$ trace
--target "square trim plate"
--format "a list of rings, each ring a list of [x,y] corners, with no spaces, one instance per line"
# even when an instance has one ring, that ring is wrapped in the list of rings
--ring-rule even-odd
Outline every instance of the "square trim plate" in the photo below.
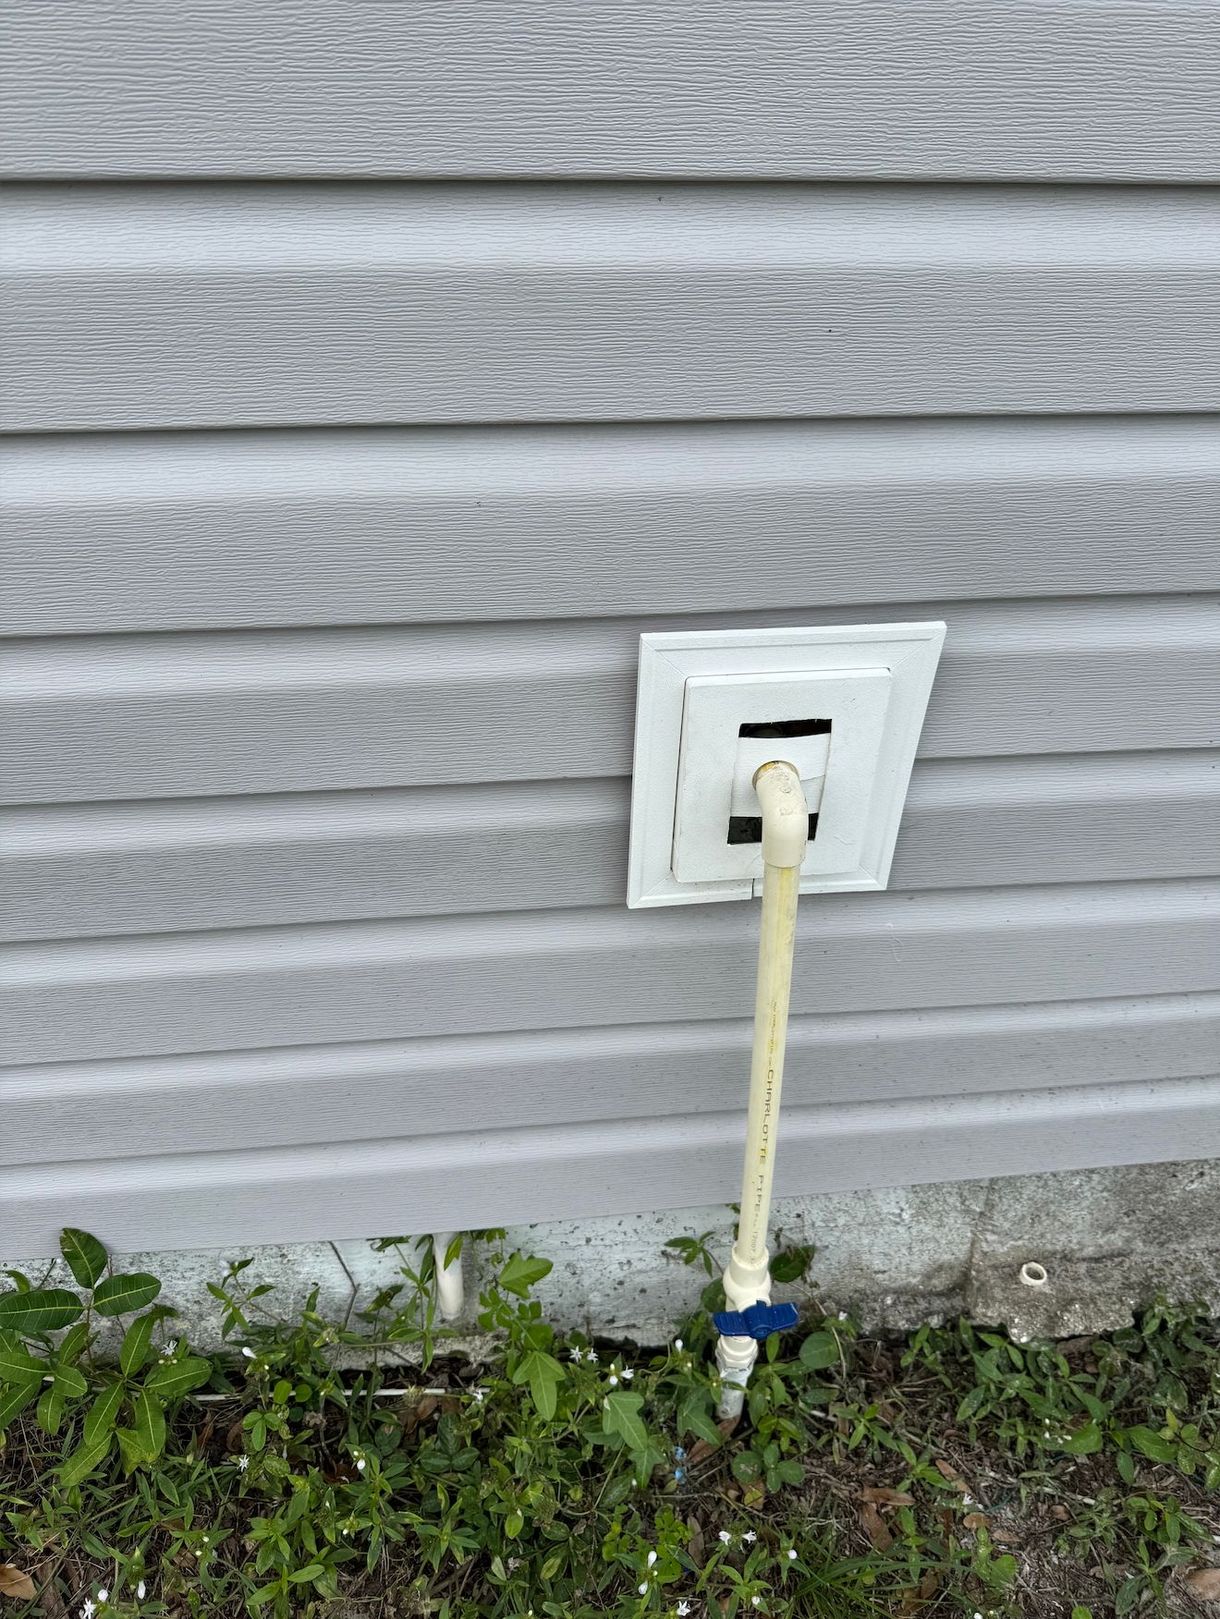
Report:
[[[860,842],[860,866],[849,872],[803,875],[802,893],[884,889],[886,885],[915,753],[946,630],[943,621],[881,625],[650,633],[641,636],[633,780],[627,904],[634,908],[752,898],[761,883],[750,877],[714,882],[680,883],[673,874],[673,844],[687,680],[716,675],[840,674],[852,670],[889,669],[892,679],[874,780]]]

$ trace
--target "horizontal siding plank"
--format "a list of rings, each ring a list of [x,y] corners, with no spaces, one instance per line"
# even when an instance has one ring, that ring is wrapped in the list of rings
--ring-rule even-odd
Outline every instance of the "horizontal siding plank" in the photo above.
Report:
[[[3,803],[277,792],[625,774],[629,771],[639,630],[678,627],[674,619],[436,629],[341,629],[36,640],[10,643],[5,653],[6,765]],[[925,757],[1208,747],[1216,742],[1215,668],[1220,616],[1206,599],[984,605],[918,604],[905,617],[948,617],[950,633],[920,746]],[[736,623],[873,622],[903,617],[891,608],[809,608],[738,617]]]
[[[60,1227],[85,1220],[117,1251],[146,1251],[152,1232],[159,1248],[219,1246],[367,1237],[387,1230],[424,1231],[611,1214],[721,1202],[740,1170],[740,1136],[719,1113],[662,1121],[628,1120],[361,1142],[20,1167],[0,1177],[0,1212],[8,1253],[25,1258],[56,1254]],[[1220,1151],[1220,1078],[1199,1078],[841,1106],[786,1109],[774,1185],[778,1197],[960,1179],[1076,1168],[1216,1156]]]
[[[0,886],[6,896],[0,938],[19,940],[369,918],[616,904],[623,898],[630,784],[618,779],[433,788],[30,807],[0,812]],[[1220,753],[1166,753],[922,762],[913,777],[889,887],[896,890],[1187,876],[1219,870]],[[472,837],[481,851],[476,864],[468,859]]]
[[[5,946],[4,954],[5,1061],[30,1063],[318,1042],[688,1020],[748,1013],[757,951],[755,908],[744,904],[638,913],[615,908],[286,927]],[[792,1006],[798,1014],[1160,994],[1220,988],[1220,886],[1182,881],[821,898],[803,910]]]
[[[1099,417],[623,425],[28,437],[0,447],[7,511],[0,630],[19,635],[382,622],[434,622],[772,608],[789,599],[795,575],[810,602],[902,601],[933,593],[945,599],[1181,591],[1210,588],[1220,536],[1220,417]]]
[[[11,430],[744,417],[1218,410],[1220,406],[1220,209],[1215,191],[760,186],[661,188],[640,185],[501,187],[18,188],[8,199],[4,426]]]
[[[1214,7],[1185,0],[1021,3],[1017,0],[938,0],[914,7],[889,0],[831,0],[813,7],[795,0],[629,3],[618,0],[509,0],[490,7],[475,0],[364,0],[356,9],[337,0],[223,0],[186,11],[173,0],[93,0],[90,5],[49,7],[40,0],[13,0],[7,21],[8,172],[25,175],[726,175],[1000,177],[1195,180],[1220,177],[1220,141],[1211,113],[1220,94]]]
[[[698,1113],[740,1113],[744,1099],[752,1027],[745,1019],[285,1048],[187,1056],[49,1064],[0,1070],[0,1165],[28,1164],[279,1146],[466,1132],[476,1111],[481,1130],[524,1128],[542,1119],[569,1124]],[[1149,998],[795,1017],[790,1028],[784,1108],[899,1102],[914,1098],[1182,1077],[1210,1072],[1220,1046],[1220,995],[1162,995]]]

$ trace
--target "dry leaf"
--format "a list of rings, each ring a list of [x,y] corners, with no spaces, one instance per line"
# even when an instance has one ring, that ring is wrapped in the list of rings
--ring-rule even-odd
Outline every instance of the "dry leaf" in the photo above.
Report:
[[[1071,1517],[1069,1509],[1061,1503],[1056,1503],[1050,1507],[1050,1513],[1057,1521],[1064,1522],[1069,1521]]]
[[[705,1540],[702,1528],[698,1520],[692,1518],[687,1524],[688,1538],[686,1552],[697,1568],[701,1568],[704,1560],[705,1552]]]
[[[951,1464],[943,1460],[938,1459],[934,1464],[945,1480],[962,1493],[967,1493],[967,1486],[960,1474]]]
[[[897,1507],[914,1505],[914,1498],[905,1492],[885,1487],[866,1487],[861,1490],[859,1498],[861,1501],[880,1505]]]
[[[0,1567],[0,1595],[16,1599],[32,1599],[36,1593],[35,1585],[30,1576],[14,1565],[4,1562]]]
[[[908,1588],[902,1592],[902,1602],[899,1612],[904,1615],[915,1613],[924,1606],[936,1595],[939,1588],[939,1576],[930,1570],[922,1577],[917,1588]]]
[[[892,1546],[894,1538],[876,1506],[869,1501],[861,1506],[859,1514],[862,1526],[874,1550],[884,1553]]]
[[[986,1528],[988,1524],[988,1518],[982,1513],[969,1513],[962,1520],[963,1527],[973,1531]]]
[[[1220,1567],[1212,1567],[1192,1571],[1184,1575],[1183,1582],[1195,1600],[1212,1601],[1220,1601]]]

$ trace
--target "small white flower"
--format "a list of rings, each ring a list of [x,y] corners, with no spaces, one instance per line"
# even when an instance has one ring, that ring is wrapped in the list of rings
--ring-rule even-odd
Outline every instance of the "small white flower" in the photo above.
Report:
[[[250,1346],[243,1346],[241,1352],[244,1357],[251,1360],[256,1358],[255,1352]]]
[[[752,1543],[757,1540],[757,1534],[752,1530],[748,1530],[742,1535],[743,1542]]]
[[[632,1381],[634,1377],[634,1370],[630,1367],[622,1369],[620,1374],[623,1381],[628,1382]]]
[[[520,1566],[520,1559],[515,1557],[509,1557],[506,1562],[506,1567],[510,1573]]]
[[[848,1320],[848,1312],[844,1310],[840,1310],[837,1315],[837,1319],[841,1322],[844,1322]]]
[[[362,1457],[355,1463],[357,1471],[362,1473],[367,1468],[367,1461]]]
[[[243,1454],[237,1457],[236,1465],[239,1472],[244,1474],[248,1470],[249,1464],[249,1455]]]
[[[586,1353],[586,1358],[589,1363],[594,1364],[598,1363],[598,1355],[595,1348],[589,1348]]]
[[[654,1566],[657,1560],[657,1554],[655,1550],[650,1550],[647,1556],[646,1563],[646,1567],[650,1568]]]
[[[649,1589],[648,1582],[644,1581],[638,1587],[639,1594],[643,1595],[647,1595]]]
[[[973,1614],[973,1619],[983,1619],[983,1615],[980,1611],[976,1611],[974,1615]]]
[[[752,1606],[757,1609],[762,1607],[762,1598],[760,1595],[756,1595],[751,1598]]]
[[[683,1349],[684,1345],[682,1338],[675,1338],[673,1346],[675,1350],[680,1351]]]
[[[574,1346],[569,1351],[571,1360],[578,1364],[582,1362],[584,1357],[580,1347]]]
[[[177,1353],[179,1345],[177,1338],[166,1343],[160,1352],[160,1359],[164,1361],[169,1361],[173,1359]]]
[[[136,1593],[137,1599],[142,1601],[146,1595],[146,1585],[144,1581],[140,1580],[137,1586]]]
[[[476,1403],[481,1405],[485,1400],[488,1390],[484,1387],[476,1387],[471,1392],[472,1397]]]
[[[721,1543],[729,1546],[732,1542],[732,1534],[726,1530],[721,1530],[718,1534],[718,1538]]]
[[[797,1559],[798,1554],[795,1548],[789,1548],[787,1552],[787,1557],[789,1561],[793,1561]]]
[[[98,1593],[98,1599],[100,1603],[104,1603],[108,1601],[109,1593],[107,1588],[101,1588]]]
[[[81,1619],[92,1619],[97,1610],[94,1602],[90,1599],[86,1599],[80,1610]]]
[[[608,1385],[615,1388],[619,1383],[619,1379],[617,1375],[613,1373],[611,1373],[608,1378]]]
[[[678,1602],[675,1612],[679,1619],[685,1619],[691,1612],[691,1608],[689,1602],[684,1599]]]

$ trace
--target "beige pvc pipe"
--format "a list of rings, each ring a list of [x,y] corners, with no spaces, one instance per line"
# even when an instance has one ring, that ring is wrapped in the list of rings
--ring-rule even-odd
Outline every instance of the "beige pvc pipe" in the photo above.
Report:
[[[807,847],[808,809],[797,769],[782,760],[763,764],[753,779],[762,808],[762,848],[764,867],[752,1056],[740,1212],[735,1242],[723,1280],[729,1310],[741,1311],[758,1302],[770,1302],[769,1253],[767,1243],[787,1033],[801,867]],[[720,1417],[734,1418],[742,1411],[745,1387],[759,1351],[757,1341],[748,1337],[720,1336],[715,1354],[722,1381]]]

